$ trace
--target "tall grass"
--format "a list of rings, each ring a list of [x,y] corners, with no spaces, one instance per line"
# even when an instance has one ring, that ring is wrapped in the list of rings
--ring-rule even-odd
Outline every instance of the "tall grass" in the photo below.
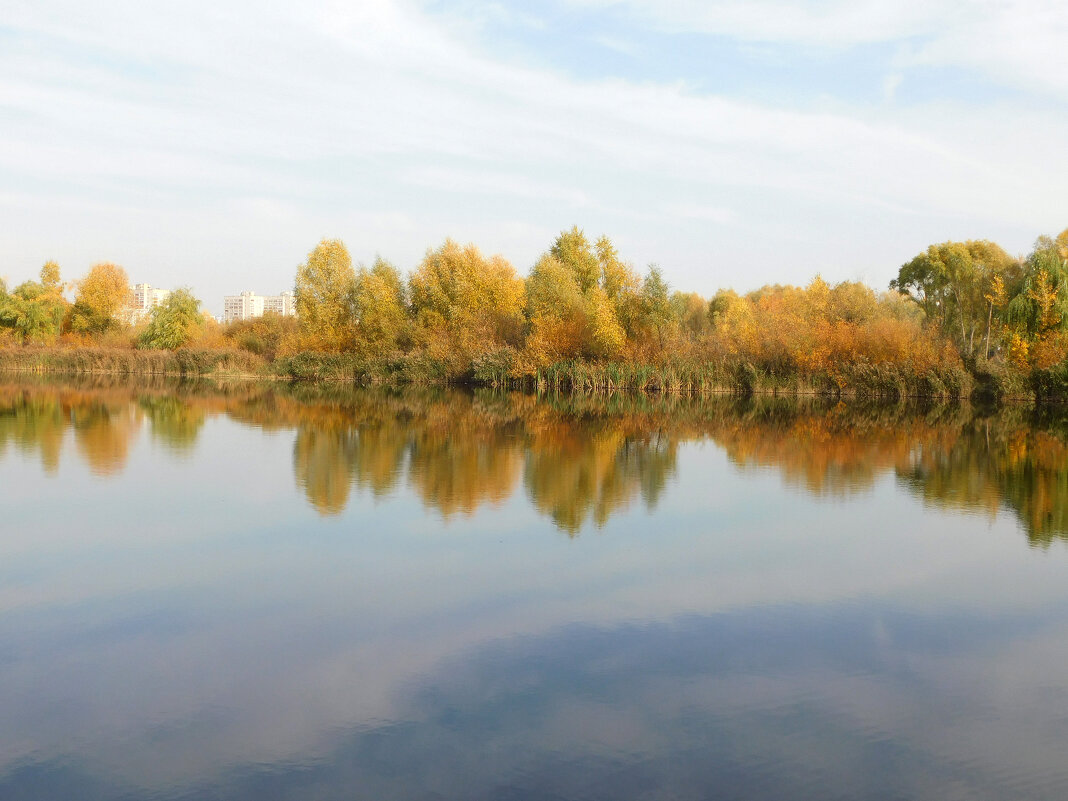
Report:
[[[481,356],[464,371],[423,351],[366,356],[353,353],[302,352],[277,357],[273,362],[243,350],[183,349],[174,352],[96,347],[54,348],[31,346],[0,350],[0,370],[43,373],[194,376],[245,375],[310,382],[333,381],[362,384],[455,385],[526,389],[555,392],[774,395],[814,395],[892,399],[915,397],[966,398],[975,386],[971,376],[963,367],[934,367],[921,371],[902,364],[873,364],[860,360],[838,366],[834,373],[771,369],[739,360],[702,361],[697,359],[679,359],[660,364],[568,360],[536,370],[533,375],[515,376],[511,355],[503,350]],[[1068,381],[1051,371],[1032,387],[1036,395],[1053,396],[1068,391]]]
[[[92,347],[58,348],[26,346],[18,348],[0,350],[0,370],[39,373],[199,376],[216,375],[257,375],[265,373],[266,361],[246,351],[234,350],[183,349],[171,351]]]

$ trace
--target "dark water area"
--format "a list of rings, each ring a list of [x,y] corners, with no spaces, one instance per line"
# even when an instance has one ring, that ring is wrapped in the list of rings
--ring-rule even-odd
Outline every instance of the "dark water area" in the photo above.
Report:
[[[1068,796],[1068,414],[1059,410],[846,404],[775,399],[552,396],[255,384],[54,382],[7,377],[0,390],[0,799],[1047,799]]]

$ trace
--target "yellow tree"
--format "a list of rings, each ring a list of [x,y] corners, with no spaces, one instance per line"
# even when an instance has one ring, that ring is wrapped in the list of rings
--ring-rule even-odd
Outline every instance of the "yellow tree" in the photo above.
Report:
[[[357,327],[357,347],[376,351],[394,350],[406,336],[408,325],[405,285],[399,271],[389,263],[379,257],[370,269],[362,267],[356,272],[353,296],[353,304]]]
[[[554,362],[577,357],[582,351],[586,327],[585,298],[573,273],[558,259],[550,253],[545,255],[536,263],[527,280],[527,311],[531,324],[531,332],[527,342],[527,351],[536,368],[546,366]]]
[[[302,347],[331,351],[340,351],[352,341],[354,323],[353,298],[355,275],[349,254],[342,241],[323,239],[308,255],[306,262],[298,267],[295,285],[295,301]]]
[[[601,270],[601,286],[613,306],[617,320],[623,328],[627,336],[632,336],[636,331],[641,315],[641,298],[642,282],[640,276],[626,263],[619,258],[618,253],[608,237],[604,235],[597,240],[595,247]]]
[[[70,314],[69,323],[71,330],[81,333],[100,333],[121,324],[122,309],[129,306],[131,294],[129,280],[126,272],[122,267],[109,262],[102,262],[92,266],[88,274],[76,284],[77,294]]]
[[[583,293],[587,292],[600,281],[602,270],[601,264],[582,231],[575,225],[573,228],[560,234],[550,249],[550,253],[566,267],[570,270]]]
[[[619,260],[616,250],[607,237],[601,237],[593,247],[580,229],[575,227],[559,235],[547,253],[536,263],[527,280],[527,312],[532,328],[527,343],[527,356],[534,366],[545,366],[552,362],[582,357],[597,359],[613,359],[621,353],[628,335],[623,319],[637,318],[640,313],[640,283],[628,266]]]
[[[505,346],[513,346],[519,343],[523,330],[524,285],[509,262],[499,255],[484,257],[475,245],[462,246],[451,240],[447,240],[442,246],[428,252],[409,280],[409,297],[419,336],[432,355],[450,364],[452,370],[466,371],[477,356]]]
[[[61,293],[63,289],[59,264],[53,260],[49,260],[42,267],[40,271],[40,282],[43,287],[50,291]]]

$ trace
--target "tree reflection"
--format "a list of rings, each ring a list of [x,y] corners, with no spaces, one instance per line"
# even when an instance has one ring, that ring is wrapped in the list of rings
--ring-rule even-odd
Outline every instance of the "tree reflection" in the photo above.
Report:
[[[118,473],[125,467],[130,446],[140,427],[140,414],[135,405],[128,403],[107,403],[99,401],[89,401],[70,406],[69,417],[78,449],[94,474],[106,476]]]
[[[524,476],[528,494],[537,509],[550,516],[557,526],[572,535],[577,534],[588,519],[599,527],[604,525],[612,514],[628,507],[635,496],[640,495],[649,507],[654,506],[675,468],[675,445],[661,433],[630,430],[609,420],[587,421],[562,420],[538,426],[529,432]]]
[[[201,406],[189,403],[173,395],[154,396],[146,395],[139,398],[139,406],[150,423],[151,437],[156,441],[175,452],[187,452],[192,450],[205,420],[205,409]]]
[[[10,449],[37,457],[47,473],[58,470],[68,430],[76,451],[95,475],[111,476],[125,468],[132,444],[146,420],[152,438],[173,453],[189,452],[209,416],[224,415],[244,425],[294,432],[293,465],[295,480],[312,507],[322,515],[341,515],[357,491],[380,499],[407,485],[425,505],[447,519],[504,502],[523,487],[533,507],[568,535],[578,535],[587,525],[600,527],[638,501],[652,509],[676,476],[679,444],[694,441],[714,441],[739,470],[777,470],[787,483],[814,495],[840,497],[867,490],[886,475],[928,504],[995,515],[1010,509],[1033,544],[1068,538],[1068,415],[1013,407],[982,414],[963,406],[849,405],[807,400],[565,395],[536,396],[421,389],[402,392],[328,385],[166,383],[128,384],[95,378],[56,385],[37,379],[0,385],[0,459]]]
[[[1063,434],[1037,427],[1017,414],[1003,413],[996,417],[971,421],[961,429],[957,438],[948,448],[923,450],[906,469],[897,472],[901,483],[930,504],[942,507],[984,511],[993,518],[1003,506],[1014,512],[1033,544],[1047,545],[1055,539],[1068,539],[1068,448]]]
[[[67,425],[61,405],[56,398],[26,396],[20,391],[0,392],[0,459],[4,456],[9,445],[27,456],[37,451],[43,470],[52,475],[58,470],[61,449]]]
[[[357,435],[352,430],[333,428],[319,428],[303,426],[298,430],[294,448],[294,471],[298,485],[303,489],[309,501],[320,513],[328,515],[338,514],[346,508],[351,490],[355,462]]]

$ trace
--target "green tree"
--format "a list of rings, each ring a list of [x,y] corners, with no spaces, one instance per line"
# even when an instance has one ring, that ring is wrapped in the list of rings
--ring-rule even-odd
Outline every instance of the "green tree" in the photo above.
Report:
[[[1036,241],[1036,246],[1025,262],[1021,278],[1007,305],[1007,318],[1009,323],[1024,330],[1030,337],[1041,337],[1055,330],[1064,330],[1068,325],[1068,262],[1061,255],[1057,243],[1046,236]]]
[[[194,297],[190,289],[181,288],[171,292],[167,299],[151,310],[149,323],[138,339],[138,347],[144,349],[159,349],[176,350],[186,344],[198,334],[203,324],[203,318],[200,312],[201,302]]]
[[[665,281],[659,268],[655,265],[651,265],[642,285],[641,302],[643,326],[654,336],[659,347],[663,349],[666,334],[672,320],[672,310],[670,302],[669,287]]]
[[[693,337],[700,337],[707,333],[711,326],[707,312],[708,304],[703,297],[696,293],[676,292],[671,293],[670,303],[672,316],[679,327],[689,335]]]
[[[900,268],[898,276],[889,286],[919,303],[929,320],[937,319],[944,331],[958,338],[961,351],[970,355],[974,350],[975,333],[993,314],[986,296],[995,276],[1004,276],[1012,266],[1014,260],[995,243],[984,240],[971,240],[964,242],[949,242],[933,245]]]
[[[586,325],[585,297],[573,272],[551,253],[547,253],[535,264],[526,282],[527,313],[532,329],[527,344],[532,357],[539,365],[544,366],[556,361],[578,357],[583,349]]]
[[[342,241],[323,239],[308,255],[306,262],[298,267],[295,285],[295,301],[302,347],[330,351],[340,351],[351,343],[354,329],[353,297],[355,276],[350,256]]]
[[[58,337],[68,304],[63,297],[58,265],[50,260],[40,270],[40,282],[27,281],[15,288],[11,293],[0,296],[0,326],[13,329],[17,338],[24,342],[50,343]]]

